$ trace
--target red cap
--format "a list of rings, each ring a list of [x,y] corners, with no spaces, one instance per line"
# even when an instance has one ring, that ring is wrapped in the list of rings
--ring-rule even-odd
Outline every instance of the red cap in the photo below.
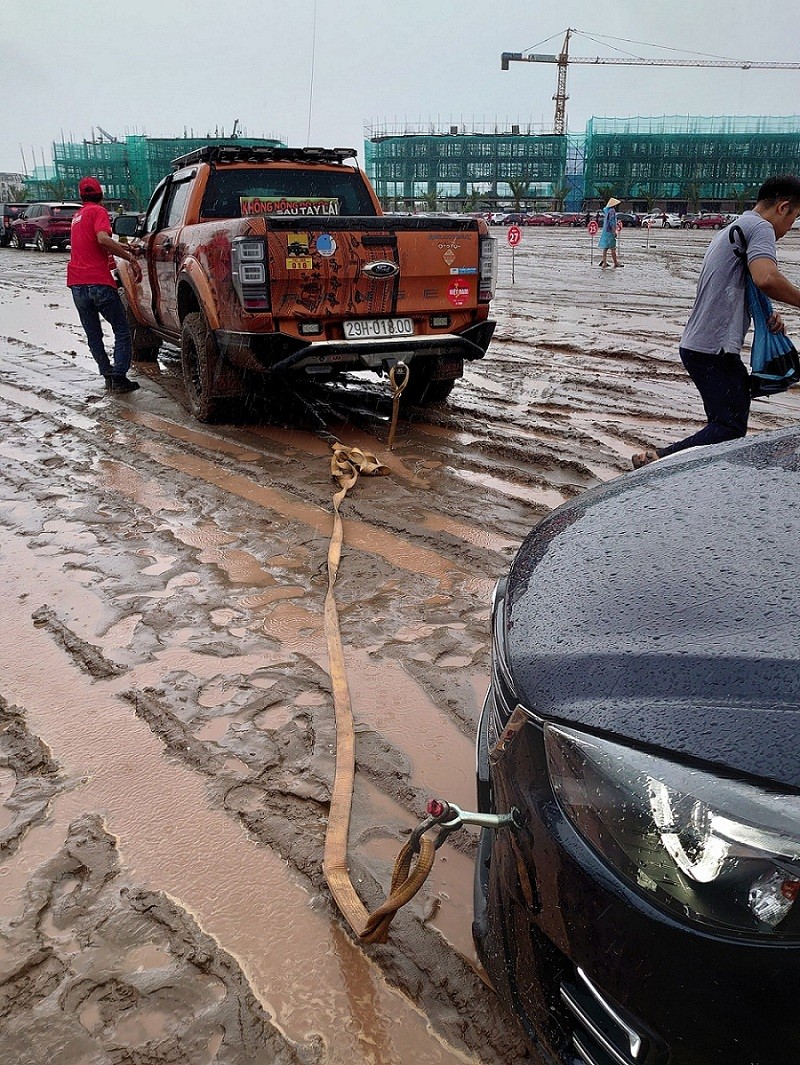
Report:
[[[87,195],[98,195],[102,196],[102,189],[97,179],[90,176],[82,178],[79,183],[79,194],[82,199]]]

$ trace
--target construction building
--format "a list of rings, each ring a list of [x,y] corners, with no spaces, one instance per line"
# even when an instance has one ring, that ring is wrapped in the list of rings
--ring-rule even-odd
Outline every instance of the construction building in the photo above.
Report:
[[[532,131],[530,127],[511,125],[506,129],[491,127],[465,129],[452,125],[447,132],[430,128],[426,131],[405,132],[387,127],[369,129],[370,137],[365,143],[366,169],[382,202],[409,206],[421,202],[434,209],[437,204],[457,202],[465,205],[480,202],[494,203],[512,197],[514,188],[526,188],[524,199],[550,198],[563,182],[567,167],[567,138]]]
[[[132,135],[120,140],[108,137],[75,143],[59,142],[53,144],[53,165],[45,174],[35,174],[25,180],[29,200],[77,199],[79,181],[82,176],[93,175],[100,181],[106,200],[134,210],[143,210],[156,184],[170,171],[172,160],[194,149],[208,145],[232,143],[236,136],[153,138],[142,135]],[[281,140],[247,137],[247,143],[262,146],[284,146]]]
[[[800,117],[662,116],[650,117],[589,119],[584,135],[542,133],[517,125],[479,129],[450,126],[447,130],[368,128],[365,144],[366,168],[383,203],[398,209],[476,210],[485,207],[554,208],[572,210],[595,207],[612,195],[636,209],[648,209],[655,204],[677,212],[689,210],[742,210],[767,175],[787,172],[800,173]]]

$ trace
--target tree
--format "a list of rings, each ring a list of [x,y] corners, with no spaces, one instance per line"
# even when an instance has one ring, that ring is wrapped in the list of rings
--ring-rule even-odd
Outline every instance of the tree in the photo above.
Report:
[[[740,214],[745,210],[745,205],[748,201],[756,199],[759,189],[759,185],[746,185],[742,183],[738,183],[730,186],[729,195],[734,201],[736,209],[736,213]]]
[[[687,181],[681,186],[683,195],[687,201],[687,209],[691,212],[696,212],[699,210],[700,194],[700,184],[696,181]]]
[[[472,188],[468,194],[464,197],[463,204],[463,208],[465,212],[475,212],[482,198],[479,190]]]
[[[603,201],[607,202],[611,198],[615,196],[615,187],[612,185],[596,185],[595,187],[597,196]]]
[[[565,201],[572,188],[568,185],[564,185],[562,186],[555,186],[552,188],[553,208],[556,211],[563,211]]]
[[[649,184],[640,184],[631,187],[631,197],[645,201],[648,214],[652,211],[656,197],[652,194]]]
[[[42,188],[45,193],[46,198],[50,199],[63,201],[67,199],[68,195],[68,189],[66,184],[60,177],[42,182]]]
[[[27,188],[23,185],[18,185],[16,186],[9,186],[8,194],[10,202],[18,203],[27,202],[29,193]]]
[[[423,196],[423,200],[426,206],[427,210],[432,212],[436,211],[438,200],[438,194],[435,189],[428,192]]]
[[[521,211],[521,206],[522,200],[528,197],[530,190],[530,182],[527,180],[508,180],[507,183],[509,187],[514,205],[517,212]]]

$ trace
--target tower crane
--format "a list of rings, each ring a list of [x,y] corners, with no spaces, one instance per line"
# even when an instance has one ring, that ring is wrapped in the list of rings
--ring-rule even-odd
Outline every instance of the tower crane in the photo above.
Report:
[[[577,30],[568,28],[559,54],[503,52],[501,56],[501,70],[508,70],[511,62],[551,63],[558,65],[557,90],[553,98],[555,102],[554,133],[560,135],[566,134],[567,69],[569,64],[618,65],[639,65],[673,67],[703,67],[749,69],[781,69],[800,70],[800,63],[782,62],[761,62],[727,59],[705,60],[683,59],[652,59],[632,57],[576,57],[569,54],[570,38]]]

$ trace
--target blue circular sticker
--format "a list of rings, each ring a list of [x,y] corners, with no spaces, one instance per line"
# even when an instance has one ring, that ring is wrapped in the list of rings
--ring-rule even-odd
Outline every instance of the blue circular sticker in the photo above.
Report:
[[[336,250],[337,245],[333,237],[329,233],[318,234],[316,241],[316,250],[320,256],[327,258],[333,256]]]

